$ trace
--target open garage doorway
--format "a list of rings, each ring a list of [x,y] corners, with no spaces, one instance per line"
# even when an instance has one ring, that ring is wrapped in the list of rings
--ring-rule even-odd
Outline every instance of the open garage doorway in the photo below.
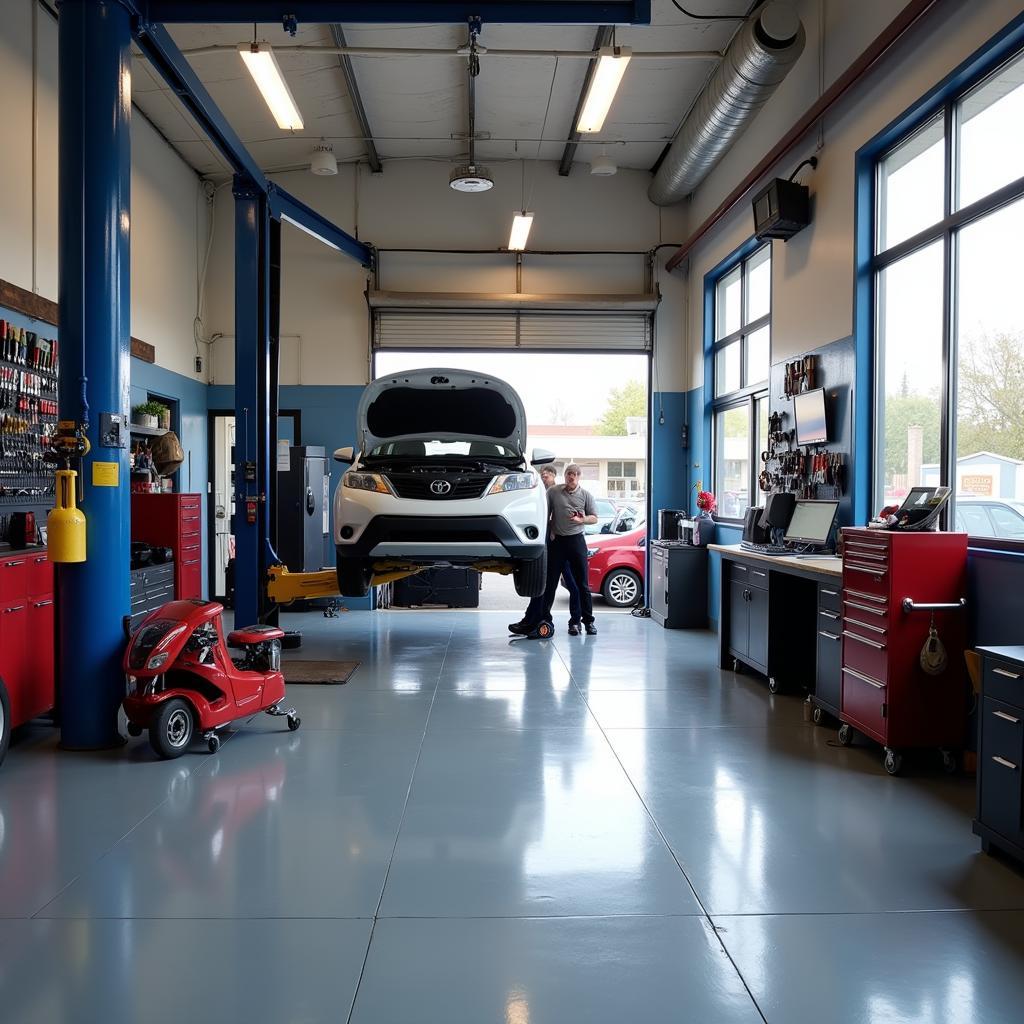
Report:
[[[527,413],[528,449],[541,448],[554,452],[559,485],[564,467],[573,461],[581,467],[581,484],[596,497],[599,522],[588,527],[589,575],[595,610],[627,610],[643,602],[650,467],[647,418],[650,392],[650,356],[645,353],[432,350],[428,352],[390,349],[374,352],[373,378],[390,376],[406,370],[439,367],[475,371],[503,379],[518,391]],[[436,570],[397,592],[398,600],[420,608],[464,601],[465,574],[455,576]],[[486,572],[479,580],[479,609],[521,612],[527,601],[516,594],[511,577]],[[556,621],[569,617],[569,594],[562,586],[552,611]],[[475,587],[475,573],[467,579]]]

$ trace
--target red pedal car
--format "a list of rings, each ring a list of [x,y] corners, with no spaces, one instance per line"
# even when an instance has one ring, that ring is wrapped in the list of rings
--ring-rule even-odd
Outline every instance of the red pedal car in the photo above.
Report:
[[[201,732],[211,752],[217,752],[221,742],[216,731],[236,720],[263,711],[269,715],[287,717],[288,729],[297,730],[301,721],[293,708],[282,708],[286,685],[280,667],[282,629],[270,626],[252,626],[234,630],[224,639],[221,620],[222,604],[194,599],[169,602],[149,615],[132,636],[123,659],[128,691],[123,703],[130,735],[138,736],[147,728],[152,749],[163,759],[177,758],[187,749],[196,731]],[[242,651],[238,658],[231,658],[228,647]]]

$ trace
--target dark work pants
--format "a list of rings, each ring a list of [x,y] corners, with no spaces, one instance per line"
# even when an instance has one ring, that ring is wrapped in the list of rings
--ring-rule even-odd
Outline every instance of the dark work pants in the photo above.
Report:
[[[590,623],[594,621],[591,596],[587,578],[587,543],[584,533],[570,536],[556,536],[548,546],[547,586],[544,596],[544,604],[541,617],[532,621],[551,620],[551,609],[563,570],[573,579],[579,592],[581,619],[583,623]],[[573,615],[570,621],[580,621]]]
[[[573,577],[567,569],[562,573],[561,580],[562,584],[569,593],[569,600],[570,622],[580,623],[581,619],[581,607],[579,590]],[[532,597],[529,603],[523,621],[529,623],[534,623],[542,620],[545,607],[545,593]]]

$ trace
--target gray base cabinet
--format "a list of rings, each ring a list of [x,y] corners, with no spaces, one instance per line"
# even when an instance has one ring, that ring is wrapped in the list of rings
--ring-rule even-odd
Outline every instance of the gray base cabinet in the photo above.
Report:
[[[708,619],[707,610],[707,549],[702,547],[653,541],[651,545],[651,580],[649,589],[651,614],[652,619],[667,628],[706,628]]]

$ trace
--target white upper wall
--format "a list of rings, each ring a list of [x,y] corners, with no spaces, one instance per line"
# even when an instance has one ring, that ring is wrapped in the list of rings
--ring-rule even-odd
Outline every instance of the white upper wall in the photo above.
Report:
[[[0,250],[0,278],[57,301],[57,132],[57,24],[34,0],[4,0],[0,31],[0,118],[5,156],[0,162],[0,216],[4,237]],[[192,321],[195,309],[198,250],[206,241],[207,210],[200,194],[198,177],[136,110],[132,121],[131,234],[131,334],[155,346],[157,364],[194,378]],[[36,144],[33,150],[33,95],[35,99]]]
[[[282,186],[349,232],[381,248],[496,249],[507,245],[513,212],[523,204],[520,163],[495,164],[492,169],[497,185],[489,192],[465,196],[448,188],[449,164],[435,161],[393,161],[377,176],[345,164],[334,177],[317,177],[303,170],[274,176]],[[285,224],[282,234],[282,383],[321,384],[364,384],[368,378],[368,320],[365,300],[366,274],[357,264]],[[587,164],[576,165],[568,178],[558,176],[556,163],[527,163],[525,189],[528,205],[536,214],[530,240],[532,249],[646,251],[662,242],[681,243],[685,210],[659,210],[646,199],[648,173],[622,170],[612,178],[592,178]],[[380,287],[393,290],[442,291],[515,291],[515,257],[494,252],[481,255],[382,253]],[[524,256],[523,290],[528,292],[635,293],[643,290],[643,259],[639,256],[530,256]],[[207,330],[226,335],[214,348],[213,373],[216,384],[233,381],[233,201],[226,187],[217,196],[217,223],[208,294]],[[682,343],[684,281],[659,273],[664,298],[658,314],[659,384],[663,390],[682,390],[685,376]],[[662,266],[673,250],[670,246],[658,252]]]
[[[773,363],[850,335],[853,329],[854,261],[854,167],[856,151],[920,98],[1021,12],[1017,0],[942,0],[832,111],[824,122],[818,169],[800,173],[811,189],[813,223],[788,242],[773,242]],[[814,102],[818,95],[818,0],[797,0],[808,38],[806,49],[790,75],[714,172],[699,187],[692,200],[690,226],[696,228]],[[825,0],[824,80],[827,88],[896,16],[898,5],[879,0]],[[753,234],[753,222],[749,198],[728,214],[690,254],[689,290],[691,374],[689,388],[703,383],[703,283],[705,274]],[[813,131],[764,178],[787,177],[801,160],[815,153],[819,135]]]

